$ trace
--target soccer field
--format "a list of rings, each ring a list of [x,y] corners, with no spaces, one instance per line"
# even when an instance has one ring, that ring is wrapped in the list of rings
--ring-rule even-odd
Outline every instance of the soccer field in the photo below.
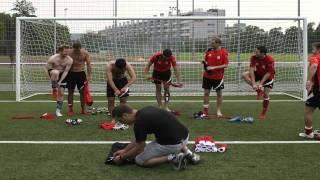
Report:
[[[223,113],[231,116],[238,115],[255,117],[254,124],[236,123],[230,123],[222,119],[195,120],[191,117],[193,113],[202,109],[201,97],[183,97],[173,98],[171,105],[172,109],[177,110],[183,114],[178,119],[190,129],[190,142],[201,135],[213,136],[217,141],[229,142],[229,147],[226,153],[201,153],[202,162],[195,166],[189,165],[185,171],[175,172],[170,164],[164,164],[154,168],[143,168],[133,165],[120,167],[103,165],[110,146],[108,141],[129,141],[133,135],[132,127],[126,131],[107,131],[100,129],[98,125],[111,118],[103,114],[95,115],[78,115],[74,116],[83,119],[83,123],[78,126],[67,126],[64,122],[67,117],[50,120],[40,119],[11,119],[12,116],[21,115],[40,115],[46,112],[53,113],[55,108],[55,102],[20,102],[0,103],[2,108],[2,116],[0,120],[0,165],[1,179],[144,179],[320,179],[320,174],[318,168],[320,158],[319,141],[305,141],[297,136],[304,128],[303,116],[304,102],[294,101],[290,98],[273,96],[268,114],[267,120],[263,121],[258,120],[261,108],[261,101],[254,101],[254,97],[239,97],[237,101],[228,101],[235,98],[226,97],[223,106]],[[130,97],[130,105],[136,108],[140,108],[149,105],[156,105],[154,99],[149,97],[140,98]],[[44,143],[44,141],[63,141],[63,144],[36,144],[22,143],[29,140],[35,143]],[[317,119],[320,115],[318,111],[314,115],[314,128],[318,128],[320,123]],[[106,106],[106,102],[98,101],[95,106]],[[214,113],[215,102],[211,102],[210,111]],[[80,107],[76,105],[75,110],[79,113]],[[285,99],[285,101],[277,101],[277,99]],[[241,101],[246,98],[249,101]],[[63,108],[66,109],[66,102]]]

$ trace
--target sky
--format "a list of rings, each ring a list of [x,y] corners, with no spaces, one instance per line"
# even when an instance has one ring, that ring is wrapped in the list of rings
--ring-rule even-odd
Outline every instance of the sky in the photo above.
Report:
[[[117,1],[117,16],[128,17],[139,17],[143,16],[148,17],[155,15],[159,16],[160,13],[167,15],[170,10],[175,14],[177,10],[171,10],[178,4],[179,9],[181,13],[191,12],[192,8],[192,0],[56,0],[56,17],[112,17],[115,12],[115,1]],[[296,17],[298,14],[298,0],[251,0],[240,0],[240,16],[247,17]],[[205,10],[212,8],[226,9],[226,16],[233,17],[238,15],[238,0],[194,0],[194,8],[196,9],[201,8]],[[318,24],[320,21],[320,15],[319,11],[320,5],[320,0],[301,0],[301,17],[308,17],[308,22],[312,21]],[[36,9],[36,15],[39,17],[53,17],[54,13],[54,0],[28,0],[31,1]],[[11,9],[15,0],[0,0],[0,12],[12,13]]]

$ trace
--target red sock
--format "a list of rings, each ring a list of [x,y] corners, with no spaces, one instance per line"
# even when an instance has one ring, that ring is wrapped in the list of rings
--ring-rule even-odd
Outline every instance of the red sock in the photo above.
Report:
[[[262,114],[266,114],[268,107],[269,103],[269,99],[265,99],[263,102],[263,107]]]
[[[208,111],[209,105],[203,105],[203,113],[207,115],[208,115]]]
[[[308,135],[313,132],[313,128],[311,127],[306,127],[304,128],[305,134],[307,134]]]

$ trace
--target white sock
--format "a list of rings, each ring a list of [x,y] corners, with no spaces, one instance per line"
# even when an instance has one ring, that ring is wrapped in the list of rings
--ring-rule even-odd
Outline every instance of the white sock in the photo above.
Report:
[[[167,161],[172,161],[176,159],[176,155],[174,154],[169,154],[167,158],[169,160]]]

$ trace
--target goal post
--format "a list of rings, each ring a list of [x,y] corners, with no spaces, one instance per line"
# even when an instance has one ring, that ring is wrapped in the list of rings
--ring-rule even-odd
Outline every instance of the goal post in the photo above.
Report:
[[[276,70],[275,83],[272,93],[288,95],[302,100],[306,98],[305,84],[307,77],[308,56],[307,39],[307,19],[302,17],[265,18],[243,17],[197,16],[184,16],[154,17],[121,17],[99,18],[65,18],[17,17],[16,29],[16,100],[20,101],[39,94],[47,94],[51,91],[48,78],[43,71],[43,67],[50,56],[54,54],[55,46],[66,45],[71,45],[73,40],[80,40],[81,44],[89,53],[92,59],[93,73],[91,88],[94,94],[106,95],[105,63],[119,58],[123,58],[133,65],[137,75],[137,81],[130,88],[132,95],[155,95],[155,86],[143,78],[143,70],[151,55],[166,48],[171,48],[177,60],[184,86],[183,88],[171,88],[172,94],[186,96],[203,95],[202,82],[202,66],[200,62],[206,49],[210,48],[210,44],[213,37],[220,37],[222,41],[222,46],[228,50],[230,64],[226,70],[224,79],[225,87],[223,91],[225,95],[251,95],[255,92],[242,80],[241,74],[249,69],[249,59],[256,46],[263,45],[267,47],[270,54],[274,57],[276,62],[275,66]],[[172,72],[173,80],[175,77]]]

